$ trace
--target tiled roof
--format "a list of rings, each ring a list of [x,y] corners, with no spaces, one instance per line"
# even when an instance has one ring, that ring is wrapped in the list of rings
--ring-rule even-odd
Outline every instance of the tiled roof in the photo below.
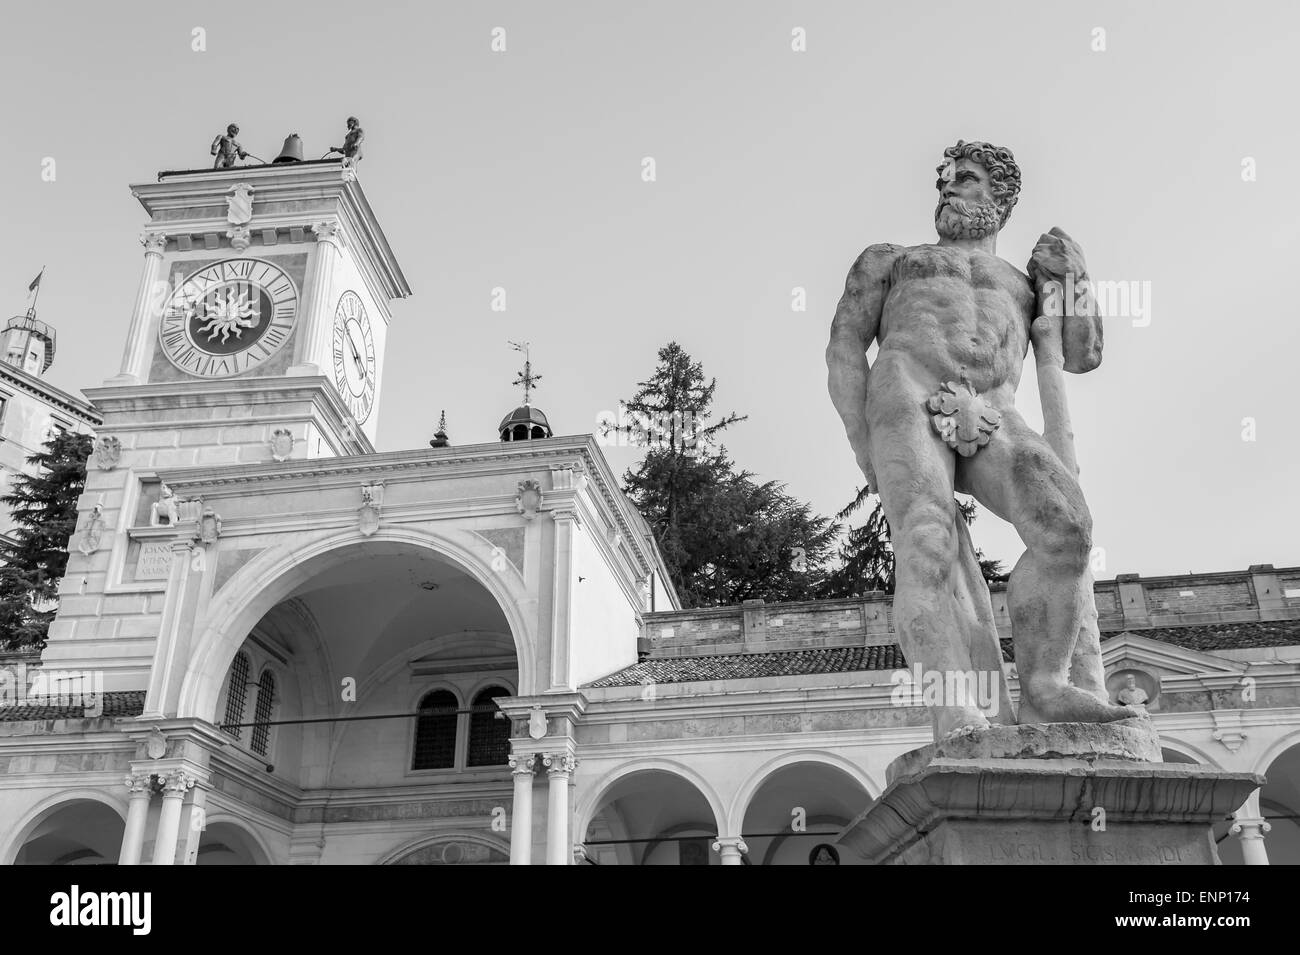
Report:
[[[652,682],[660,684],[894,669],[904,668],[906,664],[900,646],[816,648],[799,650],[647,659],[585,686],[593,688],[632,686]],[[1300,620],[1237,623],[1130,630],[1134,635],[1197,651],[1300,645]],[[1004,660],[1014,662],[1013,641],[1005,639],[1000,641]],[[1118,634],[1102,635],[1102,643]]]
[[[1268,622],[1235,623],[1130,630],[1134,635],[1167,643],[1187,649],[1205,651],[1283,646],[1300,644],[1300,619]]]
[[[87,718],[84,705],[80,704],[73,705],[51,702],[52,698],[32,698],[15,705],[0,704],[0,722],[35,721]],[[142,690],[127,691],[110,691],[103,694],[101,713],[97,714],[98,718],[113,718],[138,716],[143,712],[146,691]]]
[[[656,659],[648,659],[587,685],[593,688],[639,685],[646,682],[666,683],[724,680],[875,670],[893,670],[904,666],[902,654],[896,645],[883,646],[818,648],[787,651]]]

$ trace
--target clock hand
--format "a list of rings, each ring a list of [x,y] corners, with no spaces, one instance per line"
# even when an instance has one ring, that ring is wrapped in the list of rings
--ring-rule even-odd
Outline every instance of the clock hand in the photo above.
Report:
[[[353,353],[354,359],[363,378],[365,377],[365,366],[349,328],[348,333],[348,341]]]

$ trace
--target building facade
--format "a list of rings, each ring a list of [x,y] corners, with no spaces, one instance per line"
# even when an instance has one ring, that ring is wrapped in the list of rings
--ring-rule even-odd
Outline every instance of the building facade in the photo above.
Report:
[[[84,399],[70,395],[48,383],[44,377],[55,360],[57,338],[55,328],[37,319],[34,307],[26,313],[9,319],[0,335],[0,494],[8,494],[15,474],[31,472],[26,458],[41,450],[43,444],[57,431],[92,434],[102,421],[95,409]],[[0,536],[10,540],[14,524],[7,508],[0,508]]]
[[[441,432],[430,449],[377,453],[373,445],[392,302],[411,291],[351,168],[329,161],[172,173],[134,189],[148,216],[141,281],[119,375],[87,393],[102,419],[81,505],[81,536],[98,519],[102,533],[74,540],[58,613],[39,666],[5,672],[0,719],[0,864],[858,864],[836,836],[882,789],[888,761],[930,739],[926,709],[899,688],[905,665],[891,631],[889,597],[682,611],[653,540],[591,435],[555,436],[544,415],[527,403],[500,422],[501,442],[452,447]],[[1266,773],[1270,780],[1216,835],[1224,861],[1300,861],[1300,569],[1262,565],[1239,573],[1098,582],[1097,600],[1112,691],[1147,705],[1163,738],[1166,757]],[[993,594],[1000,627],[1010,637],[1003,594]],[[1014,660],[1005,673],[1015,699]]]

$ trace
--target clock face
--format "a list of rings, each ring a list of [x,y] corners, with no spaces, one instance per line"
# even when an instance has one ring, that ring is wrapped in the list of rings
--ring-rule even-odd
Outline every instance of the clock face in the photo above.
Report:
[[[297,310],[298,292],[292,279],[275,265],[258,259],[234,258],[210,265],[188,276],[170,295],[162,311],[159,334],[163,352],[176,367],[192,375],[209,378],[223,378],[251,371],[275,355],[290,338]]]
[[[336,385],[350,412],[359,424],[367,420],[373,407],[376,385],[376,359],[371,325],[363,303],[353,291],[347,291],[342,295],[336,308],[333,332],[333,362]]]

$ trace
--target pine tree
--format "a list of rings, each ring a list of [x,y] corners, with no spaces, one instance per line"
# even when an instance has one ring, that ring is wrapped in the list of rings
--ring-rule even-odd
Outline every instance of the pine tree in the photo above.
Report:
[[[12,541],[0,544],[0,637],[0,644],[9,649],[43,646],[48,628],[56,611],[50,608],[57,599],[57,587],[65,571],[68,558],[67,546],[77,523],[77,504],[85,485],[86,461],[93,445],[91,436],[60,431],[45,442],[43,448],[26,459],[32,471],[15,475],[9,494],[0,498],[0,502],[9,507],[15,526]]]
[[[829,573],[818,596],[829,597],[859,596],[871,591],[895,592],[895,566],[889,524],[884,514],[882,503],[878,497],[864,525],[847,531],[839,549],[840,564]],[[1006,581],[1008,575],[1002,572],[1001,562],[987,558],[978,547],[975,554],[986,582]],[[858,489],[853,500],[836,514],[836,520],[845,521],[862,507],[870,495],[863,489]],[[975,501],[954,498],[959,513],[968,526],[974,522],[977,512]]]
[[[706,379],[701,367],[674,341],[659,350],[656,371],[623,406],[624,423],[608,430],[620,430],[648,449],[642,462],[624,475],[624,488],[652,529],[672,581],[685,607],[735,603],[752,598],[779,601],[809,599],[825,584],[824,564],[831,556],[839,528],[789,495],[778,481],[756,482],[752,473],[736,469],[724,447],[715,447],[720,432],[746,418],[730,412],[709,424],[716,379]]]

